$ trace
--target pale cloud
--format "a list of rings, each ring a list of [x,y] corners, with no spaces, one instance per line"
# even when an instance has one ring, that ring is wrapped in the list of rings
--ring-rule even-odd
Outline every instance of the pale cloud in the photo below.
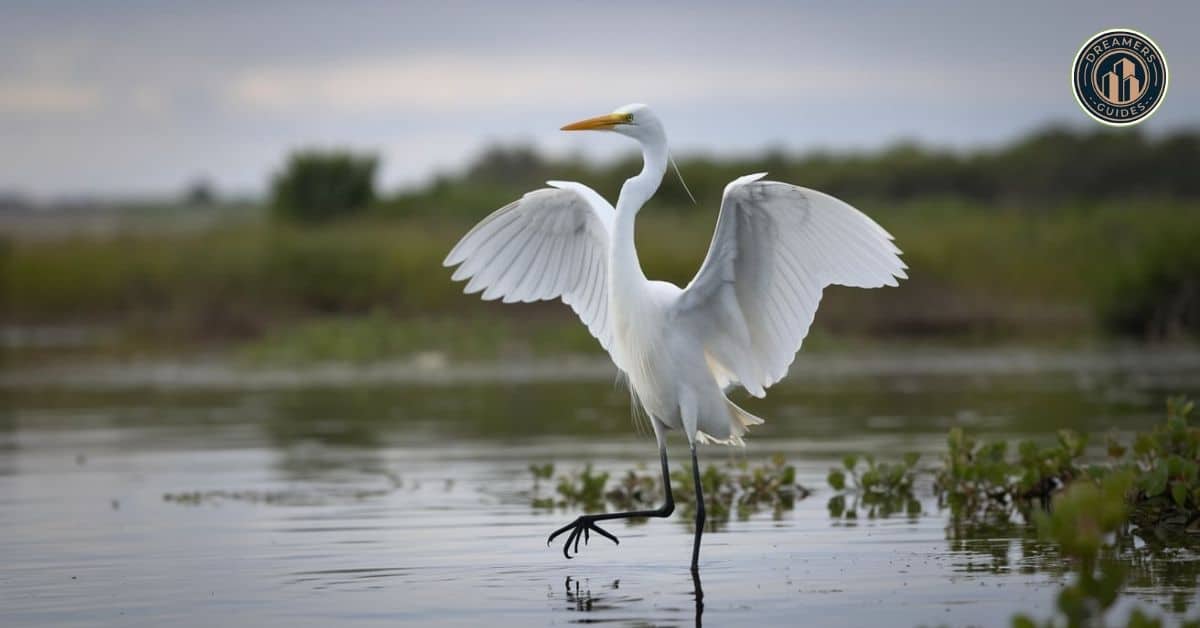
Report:
[[[666,69],[645,68],[630,73],[602,59],[585,58],[565,59],[561,57],[532,59],[458,56],[432,56],[350,60],[323,67],[280,67],[251,69],[236,77],[229,85],[225,96],[236,106],[267,111],[295,111],[313,108],[354,113],[394,110],[420,111],[446,111],[529,104],[556,106],[612,98],[614,93],[646,94],[663,91],[661,76],[683,77],[670,85],[677,97],[688,97],[720,89],[726,78],[709,72],[699,76],[685,67]]]
[[[506,3],[369,0],[228,3],[92,1],[5,4],[0,21],[0,138],[24,150],[0,152],[0,188],[39,194],[170,192],[200,174],[225,189],[259,190],[290,149],[306,145],[348,146],[382,153],[384,184],[413,183],[440,169],[458,166],[487,144],[523,142],[548,150],[607,157],[631,148],[622,138],[557,134],[558,124],[629,102],[650,102],[666,120],[677,153],[753,153],[763,147],[869,149],[903,138],[953,147],[1002,142],[1047,123],[1090,124],[1071,97],[1066,69],[1081,40],[1107,25],[1131,24],[1155,37],[1171,63],[1172,87],[1164,107],[1142,128],[1151,133],[1200,123],[1200,82],[1200,41],[1191,32],[1200,18],[1200,2],[1096,5],[1096,1],[973,3],[920,0],[913,2],[815,3],[753,0],[733,6],[716,1],[660,2],[609,0],[613,19],[596,19],[591,4],[516,0]]]
[[[76,114],[93,111],[101,106],[101,96],[99,90],[85,86],[61,82],[9,80],[0,82],[0,114],[31,115],[58,114]]]
[[[351,59],[323,66],[300,65],[251,68],[235,76],[225,88],[225,99],[235,107],[274,113],[317,110],[346,113],[459,111],[532,104],[555,107],[600,102],[620,103],[632,98],[661,104],[701,99],[716,102],[771,102],[821,93],[864,94],[883,89],[897,96],[918,96],[944,87],[955,79],[970,80],[980,74],[976,69],[961,72],[959,78],[918,66],[873,69],[801,64],[739,66],[713,61],[647,59],[637,64],[615,64],[610,57],[503,57],[481,56],[442,56]]]
[[[170,101],[166,90],[153,85],[139,85],[132,88],[128,94],[129,104],[136,112],[149,115],[162,115],[168,111]]]

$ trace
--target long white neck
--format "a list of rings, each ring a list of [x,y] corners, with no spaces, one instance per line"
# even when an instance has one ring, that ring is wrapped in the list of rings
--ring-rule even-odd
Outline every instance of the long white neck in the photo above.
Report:
[[[610,259],[610,279],[620,277],[625,279],[612,282],[614,296],[618,296],[616,287],[642,285],[646,280],[637,255],[634,236],[636,215],[641,208],[654,194],[661,183],[667,166],[668,154],[665,140],[656,138],[641,142],[644,164],[642,171],[624,183],[617,202]]]

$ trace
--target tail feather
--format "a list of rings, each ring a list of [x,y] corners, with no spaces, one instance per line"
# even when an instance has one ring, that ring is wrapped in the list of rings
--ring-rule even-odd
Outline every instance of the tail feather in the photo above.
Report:
[[[697,432],[697,441],[705,444],[717,444],[741,446],[745,444],[742,438],[750,426],[762,424],[764,420],[744,410],[726,398],[725,401],[729,415],[729,437],[722,439],[716,438],[702,431]]]

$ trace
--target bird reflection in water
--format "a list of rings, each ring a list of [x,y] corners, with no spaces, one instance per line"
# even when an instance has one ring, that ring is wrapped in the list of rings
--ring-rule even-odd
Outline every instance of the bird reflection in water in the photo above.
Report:
[[[593,593],[590,583],[586,579],[582,581],[571,576],[567,576],[564,583],[565,597],[568,604],[567,610],[578,612],[597,612],[619,610],[625,603],[640,602],[644,598],[634,595],[622,595],[618,593]],[[694,617],[696,628],[702,627],[703,603],[704,595],[698,570],[690,570],[693,585]],[[615,592],[620,590],[620,579],[615,579],[604,588]]]

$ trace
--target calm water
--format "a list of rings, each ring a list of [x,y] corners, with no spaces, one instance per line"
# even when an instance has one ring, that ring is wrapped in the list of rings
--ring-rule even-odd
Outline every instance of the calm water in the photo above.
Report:
[[[589,463],[618,472],[640,462],[655,468],[653,438],[638,434],[629,417],[627,395],[604,374],[545,380],[478,376],[461,385],[400,380],[355,387],[315,381],[284,386],[183,385],[7,380],[0,421],[0,625],[363,625],[528,626],[600,622],[622,625],[899,625],[1006,625],[1014,611],[1049,616],[1063,569],[1024,533],[954,532],[929,498],[923,515],[846,523],[829,518],[824,473],[846,452],[873,452],[882,457],[920,450],[927,465],[937,459],[946,429],[957,424],[987,436],[1048,436],[1062,426],[1093,433],[1144,429],[1159,420],[1165,393],[1200,393],[1200,355],[1075,355],[1038,361],[947,353],[911,361],[901,354],[820,367],[814,357],[765,401],[747,401],[747,408],[769,419],[742,450],[705,448],[708,461],[785,454],[815,493],[776,519],[768,512],[706,534],[702,557],[703,607],[699,608],[689,570],[690,530],[684,518],[609,527],[622,538],[620,547],[597,541],[570,562],[545,544],[546,534],[578,513],[531,508],[530,462],[554,462],[561,472]],[[1141,564],[1117,616],[1134,603],[1153,606],[1178,621],[1182,606],[1195,603],[1199,562],[1187,553]],[[680,446],[671,451],[677,463],[687,451]]]

